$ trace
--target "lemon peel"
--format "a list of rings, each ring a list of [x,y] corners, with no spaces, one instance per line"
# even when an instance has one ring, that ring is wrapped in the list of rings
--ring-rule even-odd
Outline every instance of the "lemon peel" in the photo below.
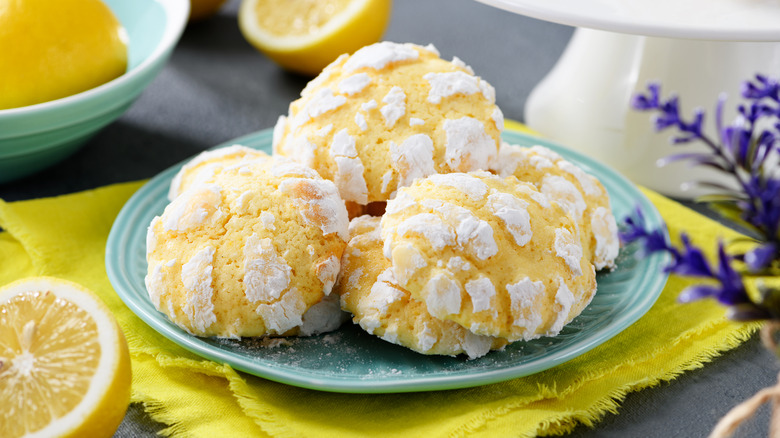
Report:
[[[110,9],[101,0],[0,0],[0,110],[28,106],[62,98],[91,89],[122,75],[127,70],[127,35],[121,24]]]
[[[90,291],[75,283],[51,277],[37,277],[19,280],[0,289],[0,396],[4,406],[0,413],[0,437],[38,436],[88,437],[111,437],[124,417],[129,403],[131,380],[131,367],[128,347],[124,335],[110,310]]]

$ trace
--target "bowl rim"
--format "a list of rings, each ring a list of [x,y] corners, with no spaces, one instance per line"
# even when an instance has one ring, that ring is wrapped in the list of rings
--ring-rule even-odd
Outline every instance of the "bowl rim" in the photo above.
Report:
[[[0,119],[23,117],[33,115],[38,116],[44,113],[58,110],[73,105],[88,103],[115,88],[120,88],[137,81],[149,71],[154,68],[157,62],[173,49],[183,33],[187,23],[190,11],[190,0],[147,0],[151,3],[156,3],[163,7],[165,14],[165,28],[160,40],[149,55],[138,64],[118,77],[96,87],[72,95],[46,102],[20,107],[0,110]]]

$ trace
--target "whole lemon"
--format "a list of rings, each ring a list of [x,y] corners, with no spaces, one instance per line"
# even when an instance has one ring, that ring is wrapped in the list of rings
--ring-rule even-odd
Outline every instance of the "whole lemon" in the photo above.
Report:
[[[108,6],[99,0],[0,0],[0,110],[28,106],[61,98],[85,91],[107,82],[123,74],[127,67],[127,37],[123,28]]]

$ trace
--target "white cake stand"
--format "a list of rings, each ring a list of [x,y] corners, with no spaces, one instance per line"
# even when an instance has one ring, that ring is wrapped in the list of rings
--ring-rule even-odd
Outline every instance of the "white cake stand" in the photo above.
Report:
[[[682,190],[681,185],[687,181],[717,178],[715,174],[704,168],[689,168],[682,162],[659,168],[655,163],[662,157],[704,146],[671,146],[668,140],[673,132],[654,133],[649,114],[630,109],[630,99],[638,92],[644,92],[649,82],[661,82],[664,97],[673,92],[679,95],[683,114],[690,115],[695,106],[707,110],[709,134],[715,137],[714,108],[718,97],[723,91],[729,95],[723,120],[729,122],[737,115],[733,109],[740,100],[739,91],[742,82],[757,73],[780,77],[780,0],[477,0],[490,5],[535,18],[577,27],[571,40],[555,67],[533,90],[526,103],[525,120],[528,125],[554,141],[587,154],[613,167],[635,182],[671,196],[686,198],[703,193],[698,190]]]

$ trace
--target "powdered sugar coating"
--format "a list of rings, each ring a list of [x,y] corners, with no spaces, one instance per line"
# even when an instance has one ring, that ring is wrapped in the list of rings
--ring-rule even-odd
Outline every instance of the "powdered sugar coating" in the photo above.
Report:
[[[547,332],[547,335],[555,335],[559,333],[568,319],[569,314],[575,302],[575,297],[562,277],[558,277],[557,281],[558,287],[555,296],[555,303],[559,308],[557,312],[557,317]]]
[[[521,247],[527,244],[533,236],[533,231],[531,225],[531,219],[528,210],[529,203],[509,194],[495,191],[488,196],[488,206],[493,214],[504,222],[506,228],[513,237],[516,244]]]
[[[390,305],[403,299],[403,293],[398,289],[391,286],[393,282],[393,270],[388,268],[379,275],[376,282],[371,288],[371,292],[368,296],[368,303],[369,307],[376,309],[378,316],[385,316],[388,314]]]
[[[319,176],[316,171],[302,164],[283,159],[276,159],[272,166],[269,169],[272,176],[279,178],[300,177],[308,179],[319,179]]]
[[[514,317],[512,325],[524,328],[526,333],[522,339],[529,340],[535,338],[538,330],[543,322],[541,312],[534,311],[538,306],[538,302],[542,300],[545,291],[545,287],[543,281],[532,281],[529,277],[525,277],[515,283],[507,285],[507,290],[509,294],[511,303],[511,310]]]
[[[395,230],[395,234],[400,237],[404,237],[410,235],[422,235],[435,250],[440,250],[446,247],[450,247],[455,244],[457,237],[454,230],[439,216],[431,213],[423,213],[412,216],[400,223]],[[392,258],[392,253],[386,250],[385,254],[388,258]],[[387,244],[388,240],[385,239],[386,244],[385,248],[390,248]]]
[[[310,100],[303,110],[294,117],[291,124],[291,128],[295,130],[311,120],[316,118],[323,114],[336,109],[345,104],[347,100],[343,95],[335,95],[330,88],[325,88],[318,91],[312,100]]]
[[[457,56],[453,56],[452,60],[452,64],[459,68],[463,69],[463,70],[472,75],[476,74],[475,73],[474,70],[461,59]]]
[[[493,235],[493,228],[485,221],[480,219],[468,209],[455,204],[434,199],[426,199],[419,202],[420,204],[430,210],[436,212],[449,227],[455,232],[457,247],[481,260],[485,260],[494,255],[498,252],[498,247]]]
[[[186,163],[175,175],[169,187],[168,200],[172,201],[189,186],[206,183],[225,168],[230,166],[246,164],[254,160],[268,158],[265,154],[253,149],[240,145],[231,145],[225,147],[202,152]],[[279,120],[283,123],[284,119]]]
[[[395,277],[399,284],[407,284],[414,275],[421,269],[426,267],[428,263],[422,253],[416,246],[409,244],[400,244],[393,248],[390,259],[391,257],[396,261],[393,265],[392,269]]]
[[[406,95],[402,88],[394,85],[381,101],[386,104],[379,109],[384,119],[386,128],[393,128],[398,120],[406,114]]]
[[[343,69],[347,72],[352,72],[356,70],[367,68],[380,71],[392,63],[418,59],[419,54],[412,44],[399,44],[386,41],[363,47],[354,53],[344,64]]]
[[[244,256],[244,294],[250,302],[270,302],[278,300],[290,284],[291,267],[287,264],[286,260],[278,255],[270,238],[259,238],[254,232],[246,241],[243,252]]]
[[[492,300],[496,294],[496,290],[489,278],[481,277],[470,281],[465,284],[465,289],[469,296],[472,304],[473,311],[475,312],[488,311],[492,309]]]
[[[272,231],[276,229],[276,227],[274,224],[275,218],[273,214],[267,211],[264,211],[260,213],[260,219],[266,229]],[[250,192],[245,192],[248,193]]]
[[[308,307],[296,288],[292,288],[277,301],[269,304],[259,304],[256,311],[266,323],[270,333],[275,334],[282,334],[302,325],[303,321],[302,318]]]
[[[348,133],[347,129],[342,129],[335,134],[329,151],[332,156],[340,156],[353,158],[358,156],[355,139]]]
[[[577,187],[571,182],[565,178],[557,175],[546,175],[542,180],[541,187],[541,191],[551,199],[559,203],[566,211],[570,213],[575,220],[581,220],[584,212],[587,207],[584,197]]]
[[[355,122],[361,131],[365,131],[368,130],[368,125],[364,115],[361,113],[356,113],[355,116]]]
[[[474,170],[487,169],[497,155],[496,141],[486,133],[484,124],[480,121],[470,117],[463,117],[458,119],[447,119],[443,125],[446,136],[445,153],[445,159],[450,168],[456,171],[465,172]]]
[[[355,147],[355,139],[347,133],[347,129],[343,129],[334,136],[330,151],[331,156],[336,164],[336,171],[334,177],[334,181],[342,198],[348,201],[353,201],[362,204],[367,203],[367,188],[364,176],[364,167],[362,162],[357,155],[357,151]]]
[[[503,112],[497,106],[491,116],[496,126],[500,131],[504,131],[504,117]]]
[[[360,93],[367,86],[371,83],[372,79],[368,74],[364,73],[358,73],[340,81],[338,88],[340,93],[343,94],[350,95]]]
[[[163,283],[163,264],[159,264],[151,268],[144,280],[147,291],[151,301],[155,308],[159,308],[161,305],[161,298],[164,286]]]
[[[333,129],[334,125],[331,123],[317,130],[315,133],[318,137],[326,137]]]
[[[430,43],[423,47],[423,49],[431,53],[438,57],[440,57],[441,56],[440,51],[436,48],[434,44]]]
[[[282,181],[278,188],[281,192],[291,196],[293,205],[298,208],[301,216],[307,222],[320,228],[324,235],[337,234],[341,239],[346,240],[347,236],[348,219],[345,207],[334,184],[328,181],[299,178],[290,178]]]
[[[430,83],[430,89],[427,99],[430,103],[437,104],[441,103],[442,99],[458,94],[462,94],[467,95],[481,92],[480,85],[480,79],[467,73],[460,71],[437,73],[427,73],[422,77]]]
[[[287,117],[284,115],[280,115],[277,120],[276,124],[274,126],[272,133],[272,149],[275,150],[279,145],[281,141],[285,131],[287,122]]]
[[[459,256],[455,256],[450,258],[447,262],[446,267],[450,272],[465,271],[472,269],[472,265]]]
[[[378,108],[378,103],[373,99],[372,99],[360,105],[362,110],[367,112],[372,110]]]
[[[189,319],[191,326],[198,331],[204,331],[216,321],[212,299],[214,292],[212,285],[213,258],[216,250],[210,246],[206,246],[194,254],[190,260],[183,264],[181,270],[181,278],[183,286],[187,293],[182,310]]]
[[[459,313],[461,308],[461,296],[459,284],[452,278],[442,273],[433,276],[425,285],[424,288],[426,297],[425,301],[428,311],[435,317],[443,319],[449,315]]]
[[[461,173],[450,173],[448,174],[441,174],[431,175],[428,180],[437,185],[455,188],[473,200],[482,200],[488,192],[488,186],[478,178],[472,175]]]
[[[619,253],[620,245],[617,224],[614,216],[606,207],[600,206],[593,210],[591,217],[591,229],[595,238],[594,263],[596,269],[604,269],[612,266]]]
[[[350,316],[341,310],[338,296],[334,295],[327,295],[322,300],[311,307],[303,314],[300,326],[300,336],[311,336],[330,332],[339,328]]]
[[[323,291],[325,295],[329,295],[335,282],[340,270],[340,259],[334,255],[332,255],[316,265],[315,270],[317,277],[323,284]]]
[[[433,157],[434,148],[432,139],[428,136],[424,134],[415,134],[404,140],[400,145],[390,144],[390,150],[391,160],[393,167],[398,173],[398,186],[402,187],[410,185],[415,180],[436,173],[435,165]]]
[[[573,233],[568,230],[563,228],[555,229],[555,236],[554,245],[555,255],[563,259],[571,271],[572,275],[578,276],[582,275],[581,260],[583,256],[582,252],[582,248],[577,237]]]
[[[594,178],[587,174],[581,168],[566,160],[561,160],[557,162],[558,167],[570,174],[574,176],[580,185],[586,196],[597,197],[602,195],[603,191]]]
[[[220,207],[222,202],[221,191],[220,187],[212,184],[201,186],[198,190],[187,192],[177,198],[166,207],[167,214],[162,217],[161,222],[163,230],[168,231],[186,231],[201,226],[208,218],[222,215]]]
[[[284,147],[287,153],[292,155],[298,157],[298,162],[306,166],[309,166],[314,163],[316,151],[318,146],[306,137],[298,137],[289,142],[285,143]]]
[[[394,215],[403,212],[405,209],[413,207],[417,205],[416,199],[406,191],[400,191],[394,199],[387,203],[385,210],[385,215]]]

